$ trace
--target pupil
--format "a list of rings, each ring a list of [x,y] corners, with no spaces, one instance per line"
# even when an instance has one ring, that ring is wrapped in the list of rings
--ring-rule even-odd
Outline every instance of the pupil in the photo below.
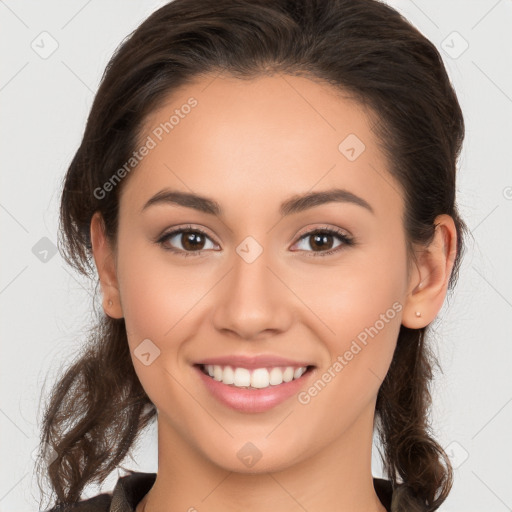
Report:
[[[202,235],[200,233],[188,232],[189,233],[185,235],[185,241],[184,245],[185,249],[197,249],[201,244],[201,239]],[[195,238],[195,243],[194,241]],[[204,244],[204,239],[203,242]]]
[[[321,244],[327,244],[327,239],[331,237],[332,237],[332,235],[326,234],[317,234],[313,235],[314,239],[315,243],[314,241],[313,247],[315,245],[321,249],[327,249]]]

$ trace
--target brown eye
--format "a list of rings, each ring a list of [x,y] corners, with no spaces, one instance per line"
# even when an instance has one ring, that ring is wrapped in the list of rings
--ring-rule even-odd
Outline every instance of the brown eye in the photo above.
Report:
[[[310,245],[313,249],[322,250],[327,250],[332,248],[333,242],[333,235],[324,233],[315,233],[317,234],[307,235],[310,239]]]
[[[215,245],[207,234],[201,230],[196,228],[187,227],[174,230],[162,236],[157,242],[166,250],[174,252],[184,256],[199,255],[204,250],[210,249],[215,247]],[[211,245],[207,246],[209,242]]]
[[[315,253],[314,256],[324,256],[329,255],[343,249],[346,246],[350,246],[354,245],[354,240],[343,232],[331,229],[320,229],[316,229],[306,233],[300,237],[298,244],[306,245],[306,248],[299,249]],[[339,243],[337,245],[334,239],[338,239]],[[312,249],[308,250],[307,245]]]
[[[201,233],[190,231],[184,231],[178,236],[181,236],[182,247],[186,250],[200,250],[204,248],[205,240],[205,236]]]

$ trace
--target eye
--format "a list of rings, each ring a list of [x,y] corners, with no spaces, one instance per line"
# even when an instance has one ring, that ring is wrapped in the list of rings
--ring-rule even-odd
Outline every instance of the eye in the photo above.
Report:
[[[187,225],[173,230],[160,237],[156,242],[166,250],[185,257],[192,256],[199,256],[206,250],[218,247],[204,230]],[[306,249],[305,252],[314,253],[312,257],[325,256],[341,251],[346,246],[351,246],[355,245],[354,239],[341,230],[325,227],[321,227],[310,231],[300,236],[299,240],[296,245],[307,243],[311,240],[310,246],[314,249],[312,251]],[[332,248],[332,238],[336,238],[341,242]],[[209,247],[205,246],[209,240],[212,245]],[[176,245],[181,246],[176,249]]]
[[[203,230],[190,226],[186,226],[174,230],[165,234],[157,240],[157,243],[161,245],[164,249],[178,254],[185,257],[192,256],[199,256],[204,251],[213,247],[205,247],[205,242],[210,241],[214,245],[210,237]],[[182,247],[177,248],[168,246],[168,242]]]
[[[338,252],[344,248],[344,246],[352,246],[355,244],[354,239],[342,231],[337,229],[324,227],[320,228],[317,228],[302,235],[299,240],[298,244],[308,244],[313,248],[317,248],[312,251],[305,250],[306,252],[317,253],[312,255],[313,257],[322,256],[326,256]],[[333,247],[333,238],[336,238],[341,242]]]

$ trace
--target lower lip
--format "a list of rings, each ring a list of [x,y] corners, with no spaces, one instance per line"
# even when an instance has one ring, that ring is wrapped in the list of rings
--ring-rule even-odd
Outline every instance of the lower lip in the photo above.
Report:
[[[278,405],[299,392],[305,385],[309,378],[314,372],[314,368],[309,368],[300,378],[278,385],[272,385],[266,388],[260,389],[255,389],[239,388],[232,385],[227,385],[208,376],[203,372],[200,366],[196,365],[193,367],[198,373],[202,381],[210,392],[223,404],[231,408],[241,412],[252,413],[264,412]]]

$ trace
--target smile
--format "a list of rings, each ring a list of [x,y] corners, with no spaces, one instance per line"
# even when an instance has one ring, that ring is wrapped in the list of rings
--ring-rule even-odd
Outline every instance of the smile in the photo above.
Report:
[[[284,404],[308,385],[316,372],[316,367],[312,366],[263,367],[250,369],[242,367],[196,364],[193,367],[209,396],[222,405],[243,413],[259,413],[270,410],[280,404]]]
[[[276,367],[249,369],[241,367],[224,366],[216,365],[200,365],[203,372],[215,380],[225,384],[241,388],[254,389],[262,389],[282,384],[284,382],[286,383],[299,378],[307,371],[308,366],[298,367],[289,366],[285,367]]]

